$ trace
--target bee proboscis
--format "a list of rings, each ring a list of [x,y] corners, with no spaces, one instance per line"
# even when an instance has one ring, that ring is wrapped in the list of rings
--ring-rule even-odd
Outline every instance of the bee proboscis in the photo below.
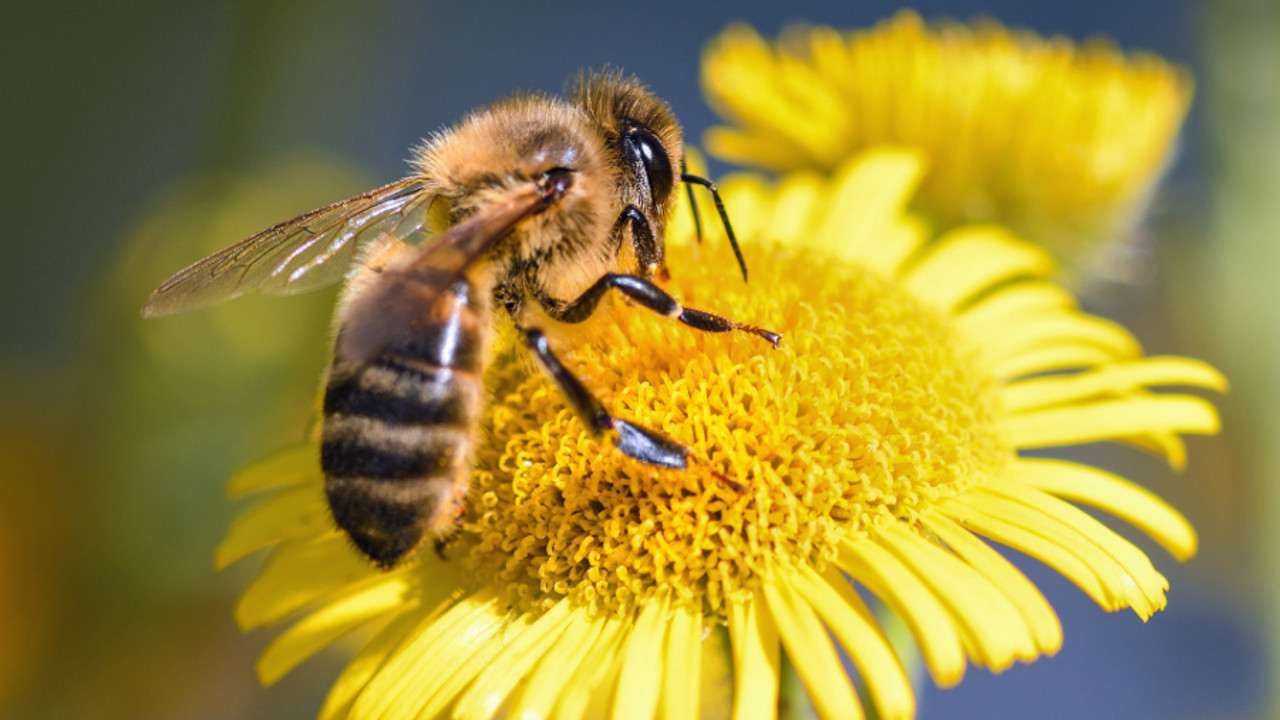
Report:
[[[254,290],[287,294],[347,280],[335,313],[336,338],[324,396],[320,459],[329,506],[336,522],[364,554],[380,567],[391,568],[429,537],[439,541],[454,532],[461,514],[485,392],[482,383],[494,320],[508,317],[532,354],[596,437],[612,432],[618,450],[651,466],[685,468],[688,449],[657,432],[613,416],[557,358],[542,328],[547,323],[578,323],[591,316],[605,292],[618,290],[635,303],[705,332],[751,332],[777,346],[779,335],[682,305],[653,281],[666,277],[664,230],[681,182],[710,189],[745,279],[746,268],[714,184],[684,172],[681,130],[669,108],[634,79],[608,72],[582,74],[566,99],[544,95],[517,96],[474,113],[415,149],[412,172],[404,179],[296,217],[202,259],[162,283],[143,306],[144,317],[174,314]]]

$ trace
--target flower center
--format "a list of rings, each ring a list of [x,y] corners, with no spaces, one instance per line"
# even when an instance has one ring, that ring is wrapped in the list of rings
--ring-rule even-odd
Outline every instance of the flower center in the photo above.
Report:
[[[607,322],[595,325],[583,344],[560,344],[568,365],[615,415],[668,435],[691,449],[688,470],[658,469],[626,457],[586,431],[553,384],[514,353],[501,353],[490,373],[495,392],[484,423],[489,435],[479,450],[462,543],[479,578],[505,588],[513,606],[531,610],[566,596],[599,611],[622,613],[661,591],[720,613],[726,600],[745,597],[783,563],[825,563],[842,537],[861,534],[886,521],[911,518],[935,499],[956,494],[995,471],[1012,453],[997,429],[995,382],[981,371],[946,319],[891,282],[859,267],[815,260],[811,251],[753,248],[751,285],[694,258],[699,248],[671,247],[672,291],[686,304],[783,333],[783,345],[776,350],[745,332],[711,336],[621,302]]]

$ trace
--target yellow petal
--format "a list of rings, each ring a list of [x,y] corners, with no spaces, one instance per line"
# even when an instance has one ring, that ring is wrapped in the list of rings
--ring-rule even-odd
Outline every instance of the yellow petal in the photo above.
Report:
[[[215,553],[215,567],[222,570],[237,560],[257,551],[286,540],[309,535],[315,536],[334,531],[319,487],[309,483],[302,486],[282,491],[240,515],[230,526],[226,536]]]
[[[851,585],[838,572],[829,571],[826,576],[820,575],[809,566],[801,567],[793,581],[796,590],[816,612],[856,665],[880,718],[884,720],[907,720],[915,715],[914,695],[906,673],[875,619]]]
[[[816,224],[803,242],[821,250],[825,254],[848,259],[863,264],[869,263],[879,270],[893,269],[922,239],[906,233],[907,243],[890,243],[890,247],[881,249],[886,232],[901,226],[901,215],[923,173],[922,159],[917,152],[895,149],[880,149],[868,152],[841,166],[830,184],[830,195]]]
[[[304,444],[285,449],[275,453],[236,472],[228,482],[228,494],[234,498],[260,491],[288,487],[314,480],[320,473],[318,452],[314,444]]]
[[[972,507],[980,510],[990,517],[998,517],[1049,542],[1057,549],[1068,554],[1083,565],[1087,573],[1092,575],[1099,584],[1102,598],[1099,602],[1105,609],[1116,610],[1131,607],[1142,617],[1149,615],[1152,610],[1147,587],[1139,587],[1139,583],[1145,581],[1162,593],[1164,582],[1162,577],[1152,571],[1155,579],[1134,577],[1109,549],[1100,544],[1090,528],[1062,520],[1056,515],[1005,492],[998,492],[990,485],[971,491],[967,499]],[[1069,578],[1076,580],[1070,573],[1063,571]]]
[[[623,652],[622,664],[615,693],[612,717],[622,720],[651,720],[657,708],[663,675],[663,630],[670,621],[669,601],[665,597],[655,602],[651,602],[644,607],[629,634]]]
[[[830,138],[824,138],[822,128],[817,126],[810,115],[812,108],[801,107],[790,101],[794,94],[779,73],[772,70],[778,63],[769,46],[751,29],[740,25],[727,30],[706,52],[702,80],[708,100],[723,114],[741,119],[767,137],[786,138],[792,145],[792,150],[781,158],[789,162],[785,167],[795,166],[797,162],[812,163],[832,156]],[[709,148],[714,144],[708,136],[705,141]]]
[[[782,171],[797,169],[804,166],[803,152],[796,144],[783,137],[754,131],[743,131],[722,127],[708,129],[703,137],[703,142],[708,152],[726,161],[738,164],[757,163]]]
[[[1112,400],[1103,400],[1031,411],[1005,418],[1005,426],[1011,442],[1018,448],[1048,447],[1109,440],[1121,437],[1145,434],[1153,431],[1208,434],[1218,430],[1217,414],[1212,404],[1199,398],[1188,396],[1164,395],[1131,397]]]
[[[722,114],[741,119],[759,114],[756,108],[766,104],[756,102],[756,97],[724,91],[726,85],[732,91],[735,79],[749,84],[753,75],[772,66],[772,54],[762,37],[746,23],[733,23],[705,48],[701,80],[709,102]],[[746,70],[741,71],[735,70],[738,65],[746,66]]]
[[[699,717],[699,693],[702,676],[700,665],[702,653],[702,613],[682,604],[678,604],[672,610],[668,626],[665,650],[663,654],[665,673],[661,695],[660,717],[666,720],[693,720]]]
[[[826,182],[815,173],[791,173],[782,178],[775,190],[768,225],[760,232],[763,238],[770,241],[784,239],[805,242],[813,235],[808,228],[815,216],[820,217],[820,213],[813,212],[825,189]]]
[[[1092,567],[1078,556],[1074,549],[1059,543],[1056,538],[1042,536],[1034,523],[1020,522],[1018,518],[1009,518],[998,511],[988,512],[970,498],[942,500],[937,507],[939,511],[974,532],[1040,560],[1056,570],[1074,583],[1106,610],[1117,610],[1123,607]]]
[[[1040,513],[1042,521],[1046,524],[1054,522],[1077,533],[1102,550],[1125,573],[1124,584],[1116,593],[1123,593],[1132,608],[1144,619],[1165,606],[1165,592],[1168,588],[1168,582],[1153,566],[1145,553],[1091,516],[1072,505],[1037,489],[1015,483],[1001,482],[985,487],[983,491],[1009,498]]]
[[[1115,439],[1117,443],[1128,445],[1153,454],[1164,459],[1175,470],[1181,470],[1185,466],[1186,456],[1186,447],[1180,436],[1172,432],[1151,432],[1138,435]]]
[[[536,617],[535,613],[525,613],[507,623],[484,645],[469,655],[463,655],[461,665],[456,660],[440,659],[418,677],[418,682],[424,682],[428,678],[435,678],[438,687],[420,711],[422,717],[437,717],[455,703],[462,692],[473,683],[486,668],[491,666],[500,655],[513,645],[521,642],[526,635],[532,632]]]
[[[1131,334],[1120,325],[1094,316],[1062,313],[1010,326],[997,335],[981,338],[982,354],[996,364],[1009,361],[1025,353],[1040,353],[1049,348],[1079,347],[1102,350],[1106,360],[1128,359],[1140,355],[1141,349]]]
[[[1008,231],[996,226],[968,226],[949,232],[940,238],[932,252],[910,271],[904,280],[907,287],[920,298],[944,310],[952,310],[991,286],[1018,277],[1044,277],[1053,271],[1054,263],[1047,253],[1036,247],[1016,240]]]
[[[1021,459],[1012,468],[1011,478],[1015,480],[1066,499],[1090,505],[1129,522],[1150,536],[1180,560],[1187,560],[1197,551],[1197,538],[1194,530],[1184,517],[1154,494],[1120,477],[1092,467],[1058,460],[1040,459]]]
[[[1003,358],[996,358],[989,361],[991,372],[999,379],[1006,380],[1034,374],[1093,367],[1111,362],[1115,357],[1114,352],[1096,345],[1084,344],[1069,340],[1056,341]]]
[[[533,621],[529,629],[516,636],[482,671],[453,707],[452,717],[458,720],[485,720],[493,717],[515,687],[544,655],[568,623],[575,619],[567,600],[561,600]]]
[[[998,672],[1008,667],[1016,660],[1033,660],[1038,653],[1028,627],[1024,624],[1011,602],[981,575],[950,553],[899,524],[889,524],[878,536],[889,550],[919,577],[950,610],[957,625],[965,635],[975,662]]]
[[[780,638],[790,660],[804,684],[819,716],[827,720],[840,720],[862,718],[863,713],[852,686],[822,624],[809,606],[791,588],[786,578],[776,582],[764,584],[763,591],[769,613],[778,629]]]
[[[809,57],[819,71],[819,75],[833,80],[837,87],[847,86],[847,82],[840,82],[847,80],[851,69],[850,56],[840,32],[832,28],[820,26],[809,28],[803,28],[799,40],[807,45],[801,55]],[[846,114],[842,121],[856,126],[859,119]],[[787,41],[793,41],[797,38],[788,37]]]
[[[920,580],[895,557],[871,539],[847,540],[840,545],[837,564],[854,579],[867,585],[869,589],[887,603],[906,621],[918,643],[931,675],[940,686],[948,687],[959,682],[965,671],[965,656],[960,636],[947,610]]]
[[[1013,323],[1018,323],[1039,317],[1055,315],[1074,309],[1075,302],[1071,295],[1059,286],[1045,281],[1028,280],[1012,283],[996,290],[962,310],[955,321],[961,333],[973,338],[985,338],[1000,334]]]
[[[375,579],[380,575],[370,564],[350,549],[346,537],[334,534],[313,540],[305,539],[286,542],[274,551],[261,571],[239,599],[235,609],[235,619],[243,630],[273,622],[333,592]]]
[[[757,593],[750,601],[731,603],[729,607],[729,625],[733,651],[735,691],[733,705],[733,720],[756,720],[776,717],[781,665],[778,631],[767,613],[762,612],[764,598]]]
[[[1072,375],[1029,379],[1007,385],[1001,391],[1004,407],[1014,413],[1070,402],[1112,395],[1126,394],[1139,388],[1174,385],[1197,387],[1222,391],[1226,391],[1226,381],[1219,372],[1207,364],[1187,358],[1169,357],[1151,357],[1112,365]]]
[[[609,618],[604,627],[576,672],[565,682],[562,676],[563,692],[553,711],[554,720],[580,720],[584,717],[602,716],[608,709],[604,702],[610,694],[606,689],[611,686],[620,669],[624,645],[634,627],[632,623],[619,621]],[[591,715],[587,715],[589,709],[593,711]]]
[[[460,601],[438,618],[426,620],[411,632],[402,645],[371,680],[354,704],[352,715],[369,720],[380,718],[394,719],[409,716],[432,716],[446,706],[449,692],[460,689],[454,679],[464,675],[468,683],[483,665],[498,652],[502,632],[510,622],[509,614],[498,602],[496,589],[487,588]]]
[[[1039,650],[1047,654],[1056,653],[1062,642],[1061,624],[1049,603],[1033,584],[1015,567],[997,552],[940,512],[929,512],[923,518],[927,527],[931,530],[959,556],[991,581],[1013,603],[1031,631]]]
[[[548,717],[561,693],[567,687],[566,678],[572,678],[601,634],[606,624],[604,617],[589,618],[582,618],[568,624],[552,646],[536,666],[513,704],[509,717],[524,720]]]
[[[809,137],[817,157],[832,158],[846,151],[847,141],[843,126],[844,119],[847,115],[847,108],[839,94],[825,83],[820,75],[810,65],[784,53],[776,57],[777,81],[785,94],[800,103],[799,112],[803,114],[807,121],[803,129]]]
[[[262,685],[271,685],[294,667],[358,626],[391,612],[403,604],[409,582],[402,576],[395,576],[370,584],[329,602],[275,638],[259,658],[256,671]]]
[[[430,610],[424,611],[421,605],[412,603],[402,607],[397,613],[389,616],[384,627],[373,636],[348,664],[332,687],[319,714],[318,720],[340,720],[349,716],[352,705],[374,675],[382,666],[388,657],[401,643],[413,628],[436,614]]]
[[[880,242],[873,248],[868,248],[865,252],[865,258],[862,262],[866,267],[878,271],[886,277],[898,277],[903,266],[923,247],[928,236],[928,228],[924,221],[914,216],[903,216],[901,222],[886,226],[880,233]]]
[[[774,220],[770,209],[772,194],[759,175],[739,173],[723,179],[717,183],[737,238],[750,238],[758,236],[766,225]],[[713,209],[711,214],[702,214],[703,232],[707,238],[719,242],[724,235],[721,219]]]

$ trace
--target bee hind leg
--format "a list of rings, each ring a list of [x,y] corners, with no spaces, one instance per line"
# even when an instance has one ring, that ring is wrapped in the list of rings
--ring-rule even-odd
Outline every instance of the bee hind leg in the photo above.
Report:
[[[447,551],[450,545],[461,536],[462,524],[464,510],[462,504],[458,503],[456,508],[453,513],[453,525],[435,537],[433,544],[435,553],[440,560],[444,561],[448,561]]]
[[[436,555],[441,561],[449,561],[447,552],[448,548],[458,536],[458,532],[454,531],[442,536],[436,538],[433,542],[433,548]]]
[[[597,436],[611,430],[617,433],[617,447],[622,453],[647,464],[670,468],[686,469],[689,449],[657,432],[611,416],[600,402],[560,361],[552,351],[543,332],[535,328],[522,329],[524,341],[543,369],[559,387],[588,428]]]

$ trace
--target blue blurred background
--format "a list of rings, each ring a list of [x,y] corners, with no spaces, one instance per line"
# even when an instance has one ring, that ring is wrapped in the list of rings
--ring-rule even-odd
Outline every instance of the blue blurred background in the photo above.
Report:
[[[304,718],[313,716],[346,655],[332,652],[308,663],[268,690],[257,687],[252,664],[271,632],[238,633],[230,609],[251,568],[214,574],[211,554],[235,509],[222,490],[231,470],[303,434],[321,368],[332,293],[271,300],[251,298],[178,319],[143,323],[136,313],[147,293],[169,273],[206,253],[306,209],[401,177],[409,146],[467,111],[518,89],[558,90],[579,68],[611,64],[635,73],[672,104],[694,141],[715,119],[700,97],[697,73],[701,46],[732,20],[746,20],[769,36],[796,19],[848,28],[868,26],[902,7],[896,3],[594,3],[566,0],[511,4],[270,0],[196,4],[141,0],[130,3],[9,3],[0,26],[0,199],[4,231],[0,256],[0,714],[17,718]],[[1106,34],[1127,49],[1151,50],[1194,70],[1198,90],[1178,161],[1158,198],[1150,225],[1149,274],[1093,295],[1091,308],[1131,326],[1151,353],[1182,353],[1208,359],[1228,371],[1236,391],[1224,401],[1225,437],[1190,439],[1190,468],[1177,475],[1150,459],[1100,447],[1088,456],[1148,485],[1185,512],[1202,535],[1202,552],[1185,567],[1140,539],[1171,582],[1170,607],[1144,625],[1130,613],[1105,614],[1062,578],[1029,561],[1022,564],[1062,615],[1066,641],[1058,656],[994,676],[974,669],[956,690],[922,690],[920,718],[1263,718],[1277,713],[1271,662],[1277,631],[1275,449],[1280,392],[1269,368],[1280,343],[1273,276],[1279,268],[1280,81],[1280,6],[1266,0],[1028,2],[916,2],[926,19],[993,17],[1008,25],[1077,39]]]

